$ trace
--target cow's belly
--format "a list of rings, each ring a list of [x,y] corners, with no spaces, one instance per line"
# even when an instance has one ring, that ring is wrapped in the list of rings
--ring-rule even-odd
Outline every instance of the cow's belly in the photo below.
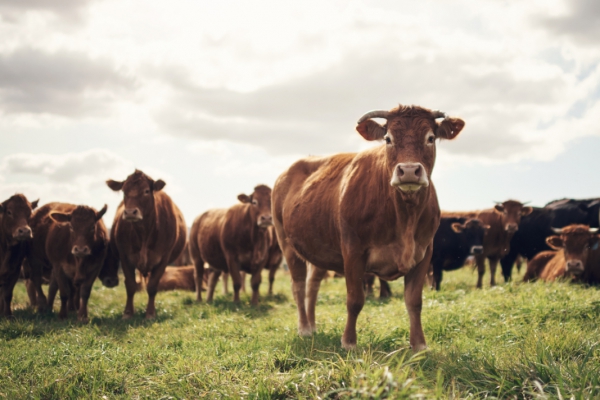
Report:
[[[393,280],[405,275],[420,262],[422,261],[426,251],[426,247],[415,243],[415,246],[405,246],[396,243],[388,245],[374,246],[369,249],[366,267],[366,272],[373,273],[386,280]]]
[[[127,255],[128,260],[130,264],[134,266],[144,275],[152,271],[152,269],[162,261],[162,255],[149,249],[143,246],[139,252]]]

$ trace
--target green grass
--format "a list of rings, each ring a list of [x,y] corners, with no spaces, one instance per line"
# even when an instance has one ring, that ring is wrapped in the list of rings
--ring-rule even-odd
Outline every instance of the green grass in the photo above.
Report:
[[[246,294],[239,306],[233,305],[230,297],[222,297],[220,283],[214,305],[195,304],[192,292],[160,293],[157,297],[157,319],[149,323],[142,318],[147,295],[136,294],[136,316],[127,322],[120,319],[125,300],[124,286],[109,290],[97,284],[92,292],[89,325],[79,325],[74,315],[64,322],[57,321],[57,314],[39,316],[26,308],[26,295],[22,282],[17,285],[15,299],[16,312],[14,321],[0,320],[0,396],[11,399],[26,398],[53,399],[84,398],[338,398],[591,398],[600,397],[600,291],[566,283],[502,284],[492,289],[474,290],[476,274],[466,268],[460,271],[445,274],[441,292],[424,291],[423,323],[430,350],[414,356],[408,346],[408,320],[402,296],[402,280],[392,282],[393,298],[382,302],[372,298],[368,300],[359,319],[357,351],[348,353],[341,348],[340,340],[345,322],[345,288],[343,279],[332,279],[323,283],[317,309],[318,333],[311,338],[299,338],[296,333],[296,312],[290,289],[289,277],[279,272],[273,298],[262,297],[260,307],[252,308]]]

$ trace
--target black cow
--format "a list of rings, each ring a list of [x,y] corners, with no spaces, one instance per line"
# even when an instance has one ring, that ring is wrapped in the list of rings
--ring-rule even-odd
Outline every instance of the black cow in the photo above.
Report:
[[[546,243],[546,238],[554,234],[552,230],[555,214],[554,210],[546,208],[533,207],[533,211],[528,215],[522,217],[518,230],[511,239],[509,253],[500,261],[504,278],[506,282],[511,281],[512,272],[512,268],[516,260],[519,255],[530,260],[537,254],[542,251],[551,250]]]
[[[442,271],[448,271],[455,270],[463,266],[467,257],[476,254],[482,254],[483,250],[483,238],[486,230],[490,227],[485,225],[478,219],[470,219],[459,217],[446,217],[442,216],[439,227],[435,235],[434,240],[432,260],[433,278],[432,288],[439,290],[442,278]]]
[[[544,208],[554,210],[555,215],[553,222],[553,227],[560,228],[573,224],[583,224],[592,227],[599,227],[600,198],[595,198],[591,199],[582,199],[578,200],[574,199],[562,199],[553,201],[547,204]]]

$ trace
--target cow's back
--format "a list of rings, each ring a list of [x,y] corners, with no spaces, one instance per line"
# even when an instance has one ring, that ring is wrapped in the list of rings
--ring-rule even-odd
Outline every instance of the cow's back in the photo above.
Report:
[[[201,259],[205,262],[215,267],[224,271],[228,271],[227,263],[221,245],[221,232],[225,219],[227,209],[213,209],[205,212],[196,218],[192,226],[190,236],[190,251],[194,261]]]
[[[534,280],[541,276],[548,263],[557,255],[557,251],[544,251],[539,253],[534,257],[527,263],[527,270],[523,278],[525,282]]]
[[[563,250],[558,250],[553,257],[548,260],[545,266],[541,272],[539,276],[541,280],[548,281],[553,281],[560,277],[564,276],[566,268],[566,263]],[[545,256],[545,252],[540,254],[542,257]]]

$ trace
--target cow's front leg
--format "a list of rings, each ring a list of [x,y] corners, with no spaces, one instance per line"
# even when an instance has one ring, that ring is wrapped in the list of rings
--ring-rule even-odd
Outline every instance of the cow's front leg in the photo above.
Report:
[[[405,303],[409,317],[410,325],[410,344],[414,352],[417,352],[426,349],[427,347],[421,323],[422,297],[422,292],[428,269],[429,269],[432,255],[432,244],[430,244],[426,252],[424,259],[413,268],[409,272],[405,277],[405,289],[404,291]]]
[[[490,280],[490,286],[495,286],[496,284],[495,278],[497,266],[499,261],[499,259],[495,257],[494,257],[487,259],[489,260],[490,272],[491,277]]]
[[[342,338],[342,347],[347,350],[356,348],[357,339],[356,326],[358,316],[364,305],[365,299],[364,286],[365,264],[362,254],[355,252],[350,252],[354,246],[347,246],[347,253],[343,255],[344,259],[344,268],[346,280],[347,294],[347,323]]]
[[[88,312],[88,303],[92,288],[95,278],[89,281],[82,283],[79,288],[79,297],[78,304],[79,302],[78,313],[78,321],[82,323],[89,323]]]
[[[261,264],[261,266],[256,267],[255,271],[251,276],[251,282],[252,294],[251,305],[256,306],[258,305],[259,301],[259,288],[261,283],[262,277],[261,273],[263,268]]]
[[[135,273],[135,267],[126,261],[122,261],[122,269],[124,276],[124,281],[126,289],[127,297],[126,304],[123,315],[122,319],[128,319],[133,317],[134,313],[134,297],[137,290],[137,285]]]
[[[159,282],[165,271],[167,262],[165,262],[158,265],[151,271],[150,276],[147,282],[147,286],[148,302],[146,310],[145,319],[154,319],[156,316],[155,303],[155,299],[158,289]]]
[[[243,278],[240,269],[240,264],[236,259],[235,255],[226,255],[226,260],[228,265],[229,273],[231,277],[233,284],[234,293],[234,297],[233,301],[238,304],[240,301],[239,293],[242,286],[242,280]]]

